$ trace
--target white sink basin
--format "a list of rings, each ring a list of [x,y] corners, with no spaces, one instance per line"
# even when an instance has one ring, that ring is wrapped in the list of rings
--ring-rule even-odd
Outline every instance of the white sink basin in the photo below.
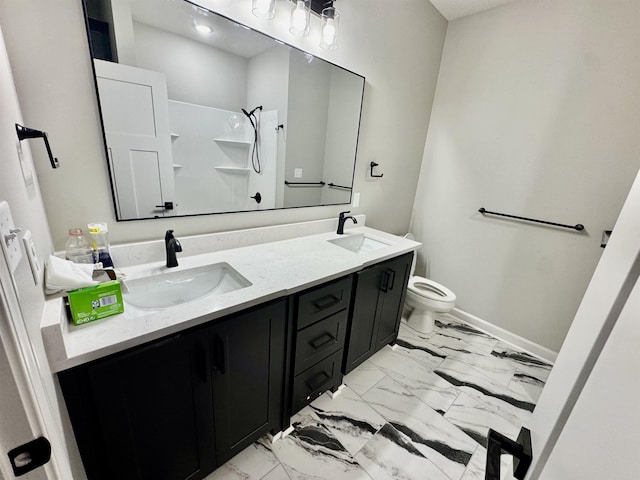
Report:
[[[214,294],[219,295],[250,286],[250,282],[225,262],[182,270],[175,270],[163,269],[160,273],[126,281],[129,292],[124,294],[125,302],[136,307],[144,309],[160,309],[182,304],[206,296]]]
[[[368,236],[364,234],[355,234],[351,235],[346,235],[337,239],[329,240],[329,242],[353,252],[362,254],[371,252],[390,246],[391,244]]]

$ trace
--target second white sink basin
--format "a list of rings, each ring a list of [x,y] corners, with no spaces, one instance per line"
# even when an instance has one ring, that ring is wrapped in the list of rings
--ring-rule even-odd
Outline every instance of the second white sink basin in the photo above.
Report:
[[[124,294],[124,301],[141,309],[160,309],[182,304],[206,296],[214,294],[219,295],[253,285],[229,265],[225,262],[182,270],[171,271],[165,270],[157,274],[126,281],[129,292]]]
[[[351,235],[346,235],[337,239],[327,240],[331,243],[356,253],[362,253],[362,254],[371,252],[390,246],[390,244],[363,234],[355,234]]]

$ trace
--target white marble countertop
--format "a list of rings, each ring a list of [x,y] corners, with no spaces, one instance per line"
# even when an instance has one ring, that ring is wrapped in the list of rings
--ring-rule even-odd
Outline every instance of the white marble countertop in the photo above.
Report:
[[[250,286],[222,294],[212,294],[184,304],[157,310],[139,310],[125,303],[125,313],[76,327],[68,321],[60,299],[52,299],[48,303],[41,329],[52,371],[56,372],[175,333],[186,328],[192,327],[271,300],[292,294],[360,270],[376,263],[418,249],[420,243],[367,227],[347,228],[342,236],[331,232],[190,256],[182,257],[178,254],[179,266],[169,271],[175,271],[211,264],[225,262],[251,282]],[[356,253],[333,244],[327,240],[361,233],[390,245],[368,253]],[[165,269],[163,261],[123,268],[127,278],[134,278],[149,269]]]

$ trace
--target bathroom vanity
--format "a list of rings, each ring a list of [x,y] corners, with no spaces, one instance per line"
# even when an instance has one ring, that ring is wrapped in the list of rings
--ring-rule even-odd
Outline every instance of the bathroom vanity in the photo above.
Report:
[[[88,479],[165,478],[202,478],[263,435],[281,429],[285,356],[286,299],[282,299],[229,317],[221,321],[214,321],[156,341],[59,373],[59,378]]]
[[[58,375],[88,479],[139,478],[201,479],[268,432],[277,437],[289,427],[291,416],[327,390],[338,391],[343,375],[386,344],[396,340],[413,251],[420,245],[415,242],[364,227],[350,229],[343,237],[331,232],[181,258],[179,270],[217,263],[222,259],[249,283],[231,292],[213,294],[175,306],[152,311],[126,307],[123,315],[80,327],[69,325],[64,318],[43,327],[44,342],[49,342],[52,364]],[[143,265],[126,269],[133,276],[149,267]],[[181,240],[187,251],[189,240]]]

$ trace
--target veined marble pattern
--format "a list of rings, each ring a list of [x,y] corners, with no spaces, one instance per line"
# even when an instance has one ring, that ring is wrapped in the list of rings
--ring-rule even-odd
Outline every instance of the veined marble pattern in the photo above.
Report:
[[[344,378],[345,388],[333,399],[326,393],[292,418],[293,433],[273,444],[262,438],[205,479],[282,480],[340,479],[383,480],[484,480],[486,438],[490,427],[514,439],[533,410],[551,370],[551,365],[477,330],[448,314],[438,316],[434,332],[426,334],[415,331],[402,322],[396,346],[384,348]],[[513,480],[510,456],[502,456],[502,480]]]
[[[365,401],[378,410],[393,427],[411,439],[416,448],[450,478],[460,478],[477,447],[477,443],[450,422],[411,393],[400,386],[389,377],[380,382],[364,396]]]
[[[341,392],[338,396],[333,399],[326,393],[311,404],[310,408],[314,416],[331,431],[351,455],[355,455],[382,427],[386,422],[382,416],[347,386]]]
[[[385,373],[380,369],[367,360],[361,364],[358,368],[346,375],[343,379],[343,383],[352,389],[356,393],[362,396],[372,387],[385,377]]]

